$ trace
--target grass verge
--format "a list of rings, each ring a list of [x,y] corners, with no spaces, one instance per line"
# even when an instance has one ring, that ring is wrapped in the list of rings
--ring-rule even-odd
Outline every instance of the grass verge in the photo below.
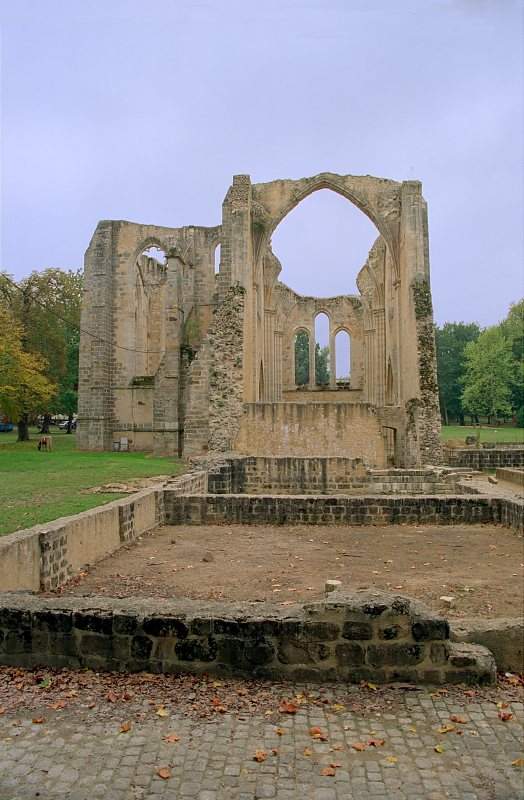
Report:
[[[124,495],[111,493],[84,493],[87,489],[113,482],[117,483],[136,478],[180,473],[183,469],[180,460],[172,457],[157,457],[141,452],[82,452],[75,449],[75,436],[52,429],[53,448],[51,452],[38,452],[35,432],[31,441],[24,443],[16,443],[16,433],[0,433],[0,535],[77,513],[106,503]]]

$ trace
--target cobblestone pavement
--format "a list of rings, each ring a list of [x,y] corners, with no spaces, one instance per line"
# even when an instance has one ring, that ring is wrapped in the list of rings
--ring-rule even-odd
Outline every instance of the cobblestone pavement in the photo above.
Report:
[[[522,757],[523,703],[511,702],[503,712],[494,701],[457,702],[457,698],[427,691],[406,692],[395,708],[363,717],[337,706],[337,693],[328,689],[324,706],[299,705],[297,714],[248,713],[243,715],[221,714],[206,720],[167,711],[137,723],[131,716],[129,732],[119,730],[125,720],[116,708],[112,717],[100,719],[96,711],[46,708],[39,719],[34,710],[0,715],[0,800],[92,800],[141,800],[157,798],[184,800],[251,800],[269,798],[284,800],[359,800],[363,798],[397,800],[518,800],[524,796],[524,768],[517,763]],[[163,738],[174,732],[179,740],[168,742]],[[253,760],[257,751],[264,751],[259,762]],[[512,716],[505,722],[499,716]]]

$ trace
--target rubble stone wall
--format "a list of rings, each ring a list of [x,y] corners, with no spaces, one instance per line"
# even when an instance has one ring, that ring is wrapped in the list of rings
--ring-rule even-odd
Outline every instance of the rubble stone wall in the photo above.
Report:
[[[475,495],[409,496],[396,497],[379,495],[363,497],[333,496],[239,495],[214,495],[176,496],[166,489],[165,496],[166,523],[171,524],[331,524],[364,525],[415,524],[502,524],[522,532],[524,512],[524,503],[500,498]]]
[[[416,601],[382,592],[347,594],[336,593],[329,600],[283,608],[269,604],[254,611],[250,604],[207,604],[196,601],[179,602],[107,599],[102,597],[45,599],[24,595],[0,595],[0,664],[21,666],[84,667],[101,670],[235,674],[272,678],[286,677],[300,680],[397,681],[438,684],[446,682],[487,684],[495,682],[495,663],[489,651],[477,645],[452,643],[449,639],[449,624]]]
[[[524,446],[514,446],[516,447],[476,448],[445,448],[444,455],[444,460],[446,464],[455,467],[467,467],[475,470],[492,469],[499,467],[524,467]]]

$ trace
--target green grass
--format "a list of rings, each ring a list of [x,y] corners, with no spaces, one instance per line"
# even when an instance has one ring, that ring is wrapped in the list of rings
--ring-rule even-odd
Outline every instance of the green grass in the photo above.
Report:
[[[494,443],[524,443],[524,428],[512,427],[492,427],[482,426],[480,430],[480,438],[481,442]],[[465,437],[469,435],[477,435],[478,428],[473,426],[442,426],[442,440],[457,439],[464,441]]]
[[[83,490],[113,482],[118,483],[135,478],[178,473],[182,471],[182,464],[177,458],[156,457],[140,452],[119,453],[115,452],[82,452],[75,450],[75,437],[52,428],[53,449],[50,453],[37,451],[37,435],[33,431],[31,441],[24,443],[16,443],[16,433],[0,433],[0,535],[77,513],[114,500],[124,495],[109,493],[84,494]]]

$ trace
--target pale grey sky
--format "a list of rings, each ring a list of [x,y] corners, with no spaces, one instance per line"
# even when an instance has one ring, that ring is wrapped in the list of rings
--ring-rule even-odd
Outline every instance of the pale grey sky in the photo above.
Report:
[[[6,0],[0,1],[2,33],[2,219],[1,266],[21,278],[33,269],[78,267],[98,219],[111,218],[170,225],[219,224],[222,200],[233,174],[248,172],[255,181],[307,176],[323,171],[422,180],[429,206],[432,279],[436,320],[473,320],[490,325],[505,316],[509,303],[523,296],[523,2],[519,0],[216,0],[140,0]],[[317,294],[348,292],[376,234],[370,221],[340,196],[324,191],[309,197],[283,221],[273,236],[274,250],[283,263],[282,279],[298,291]]]

